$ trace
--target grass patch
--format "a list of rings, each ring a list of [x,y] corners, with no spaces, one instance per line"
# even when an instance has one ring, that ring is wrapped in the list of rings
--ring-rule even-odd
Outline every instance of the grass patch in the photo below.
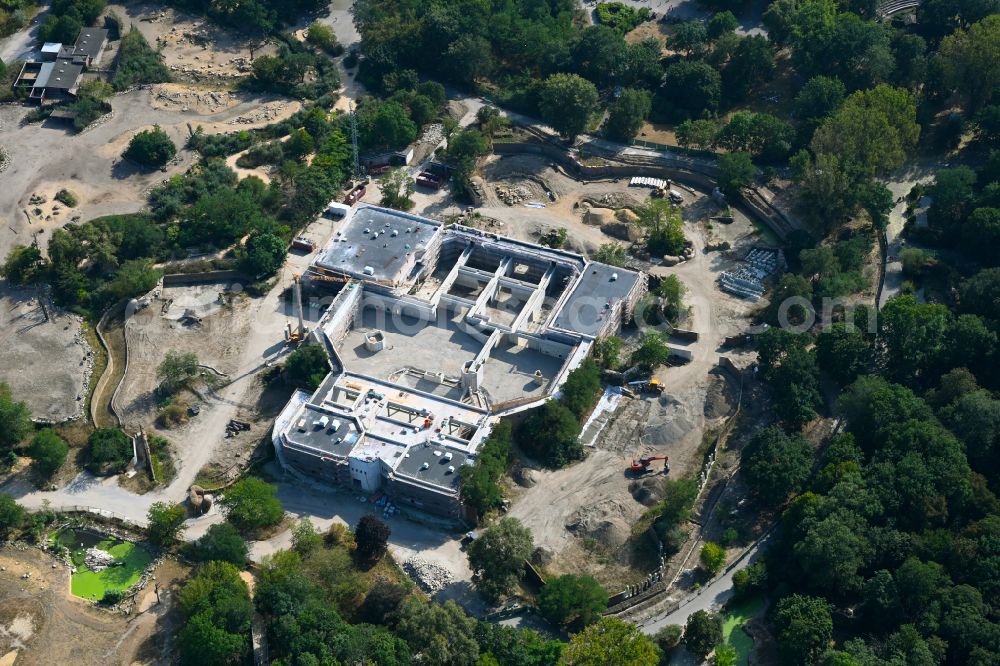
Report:
[[[747,632],[742,628],[745,623],[763,609],[764,602],[761,597],[756,596],[731,604],[726,607],[723,617],[723,642],[737,649],[737,666],[747,666],[753,645],[753,640]]]
[[[87,393],[84,404],[85,420],[90,420],[91,409],[91,405],[97,385],[108,364],[108,356],[107,352],[97,336],[95,326],[84,320],[82,327],[84,337],[91,350],[94,352],[94,361]]]
[[[65,528],[53,537],[53,542],[70,550],[70,558],[77,570],[71,577],[71,593],[79,597],[96,601],[102,600],[107,592],[123,592],[139,581],[143,572],[153,559],[152,554],[144,548],[136,544],[84,530]],[[86,549],[95,547],[111,554],[121,565],[109,567],[99,572],[91,571],[85,564]]]

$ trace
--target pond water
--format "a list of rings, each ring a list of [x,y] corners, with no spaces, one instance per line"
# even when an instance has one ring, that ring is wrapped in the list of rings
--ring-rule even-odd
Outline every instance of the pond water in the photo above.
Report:
[[[742,629],[743,625],[763,608],[764,602],[761,597],[753,597],[728,605],[723,615],[723,639],[725,643],[735,648],[737,652],[737,666],[747,666],[753,645],[753,639]]]

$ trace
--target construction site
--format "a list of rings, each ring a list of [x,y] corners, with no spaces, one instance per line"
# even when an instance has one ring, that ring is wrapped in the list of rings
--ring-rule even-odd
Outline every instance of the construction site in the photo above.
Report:
[[[595,338],[617,333],[647,289],[645,274],[586,260],[583,256],[454,225],[446,227],[429,219],[371,206],[361,206],[342,218],[327,246],[319,252],[302,281],[295,281],[299,328],[288,333],[290,340],[306,337],[302,282],[314,292],[328,291],[335,295],[320,320],[307,335],[326,349],[332,372],[313,394],[297,393],[282,412],[274,428],[274,443],[279,460],[287,469],[367,493],[385,491],[396,504],[454,519],[463,517],[458,491],[461,465],[470,464],[497,418],[535,407],[556,392],[568,373],[586,357]]]

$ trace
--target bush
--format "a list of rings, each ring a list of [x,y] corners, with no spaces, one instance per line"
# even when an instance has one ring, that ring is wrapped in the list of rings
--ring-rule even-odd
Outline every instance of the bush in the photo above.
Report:
[[[185,528],[184,523],[186,516],[186,509],[180,503],[170,504],[163,502],[155,502],[151,506],[147,514],[148,521],[147,534],[150,542],[159,547],[166,548],[173,544],[180,534]]]
[[[598,4],[596,10],[599,23],[614,28],[624,34],[632,30],[650,18],[650,9],[646,7],[635,8],[620,2],[604,2]]]
[[[68,446],[53,430],[46,429],[38,432],[33,439],[27,451],[28,455],[34,460],[34,465],[41,475],[45,477],[50,477],[62,466],[66,459],[68,452]]]
[[[561,402],[556,400],[550,400],[541,407],[533,411],[517,430],[517,443],[528,454],[550,467],[558,468],[583,457],[583,448],[579,441],[581,426],[575,414]]]
[[[501,420],[494,428],[484,443],[473,466],[461,466],[461,496],[464,503],[475,510],[478,516],[482,517],[489,511],[499,509],[504,499],[498,482],[508,468],[511,456],[512,440],[512,428],[509,421]]]
[[[200,562],[215,561],[225,561],[242,568],[246,563],[249,546],[233,525],[227,522],[211,525],[204,535],[190,545],[188,549],[188,555],[193,559]]]
[[[78,200],[74,193],[66,189],[61,189],[55,194],[54,198],[58,201],[69,207],[74,207],[78,205]]]
[[[118,63],[112,83],[115,89],[121,91],[133,86],[142,84],[161,83],[170,81],[170,71],[163,62],[161,53],[152,48],[140,32],[136,29],[131,29],[120,41]]]
[[[321,49],[330,55],[335,57],[340,55],[344,52],[344,48],[338,41],[334,32],[330,27],[318,22],[314,22],[309,25],[306,34],[306,40],[311,44]]]
[[[223,508],[229,521],[240,531],[249,532],[275,525],[283,520],[284,512],[276,496],[277,488],[256,477],[247,477],[237,482],[226,491],[219,503]]]
[[[326,353],[320,345],[310,344],[297,348],[286,360],[284,366],[284,373],[287,381],[296,386],[310,390],[315,390],[322,382],[330,370]]]
[[[569,373],[563,386],[561,400],[579,419],[583,419],[596,404],[601,387],[600,378],[600,371],[593,359],[587,358],[580,366]]]
[[[589,576],[582,576],[567,574],[547,582],[539,596],[539,607],[543,615],[550,621],[573,633],[600,619],[602,611],[607,608],[608,594],[595,579]]]
[[[713,576],[720,571],[725,562],[726,556],[725,549],[713,542],[706,542],[701,550],[700,559],[700,563],[709,575]]]
[[[141,131],[133,137],[122,156],[148,167],[161,167],[167,164],[176,154],[176,147],[170,138],[157,124],[154,129]]]
[[[113,606],[121,602],[124,597],[124,590],[115,590],[113,589],[105,591],[101,600],[102,603]]]
[[[0,493],[0,535],[6,536],[12,529],[20,527],[24,523],[25,513],[23,507],[16,502],[13,497],[5,493]]]
[[[133,447],[131,438],[122,431],[117,429],[97,429],[89,436],[88,443],[91,459],[89,467],[96,474],[111,474],[120,472],[126,467],[133,457]]]

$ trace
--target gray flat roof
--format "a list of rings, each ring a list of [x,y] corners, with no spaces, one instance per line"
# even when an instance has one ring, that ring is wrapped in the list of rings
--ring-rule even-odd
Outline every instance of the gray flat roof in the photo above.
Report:
[[[43,87],[47,89],[54,89],[69,90],[75,87],[82,72],[82,67],[78,65],[70,64],[64,61],[58,61],[43,64],[34,87]]]
[[[394,280],[407,261],[408,255],[427,245],[440,227],[439,223],[383,208],[364,206],[357,209],[352,217],[334,237],[316,262],[319,266],[335,271],[357,276],[365,276],[365,267],[371,267],[370,277],[376,280],[387,281]]]
[[[413,446],[406,453],[395,469],[397,475],[408,477],[439,486],[449,488],[457,488],[460,480],[460,471],[467,458],[465,454],[459,451],[430,443]],[[452,454],[451,460],[444,459],[447,452]],[[454,467],[454,472],[448,472],[449,467]],[[421,469],[426,462],[427,468]]]
[[[333,456],[347,458],[358,439],[359,434],[353,422],[346,418],[329,416],[314,407],[306,405],[303,410],[296,415],[290,427],[286,432],[286,437],[291,444],[318,450]],[[317,423],[322,416],[327,416],[329,422],[339,421],[339,427],[333,430],[328,427],[320,427]]]
[[[84,28],[81,32],[75,44],[74,50],[76,55],[85,55],[94,60],[102,51],[109,34],[108,30],[97,28]]]
[[[639,274],[633,271],[604,264],[592,262],[586,268],[554,322],[555,327],[591,336],[596,335],[604,324],[609,305],[613,305],[615,301],[623,299],[629,294],[639,279]]]

